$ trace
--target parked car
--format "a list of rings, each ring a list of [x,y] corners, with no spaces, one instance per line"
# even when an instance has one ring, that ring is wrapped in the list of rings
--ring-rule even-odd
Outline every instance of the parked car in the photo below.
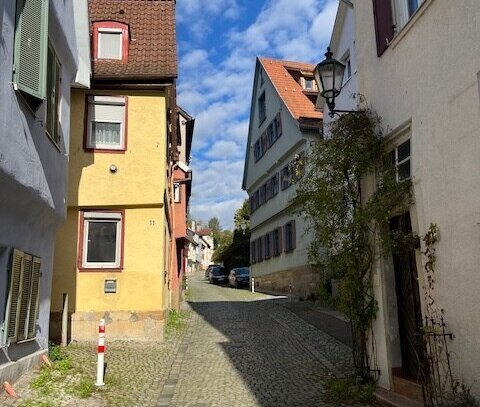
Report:
[[[209,275],[209,280],[211,284],[227,283],[228,281],[228,273],[224,266],[216,266],[212,267],[211,267]]]
[[[216,264],[213,264],[209,265],[205,271],[205,277],[208,281],[210,276],[210,271],[212,267],[220,267],[220,265]]]
[[[241,286],[247,286],[249,285],[250,277],[250,271],[249,267],[242,267],[238,268],[235,268],[231,270],[228,277],[229,283],[229,285],[233,287],[238,288]]]

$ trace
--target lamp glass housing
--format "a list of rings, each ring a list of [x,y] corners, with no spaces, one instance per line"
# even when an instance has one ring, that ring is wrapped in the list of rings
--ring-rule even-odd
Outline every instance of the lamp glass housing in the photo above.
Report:
[[[344,75],[345,65],[338,61],[332,58],[332,54],[329,49],[326,54],[326,59],[318,64],[315,69],[314,74],[320,94],[328,100],[333,99],[339,95],[341,90]]]

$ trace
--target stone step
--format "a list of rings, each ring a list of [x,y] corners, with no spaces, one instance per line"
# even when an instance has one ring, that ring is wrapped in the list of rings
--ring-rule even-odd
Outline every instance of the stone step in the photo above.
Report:
[[[394,392],[398,393],[408,398],[415,400],[419,402],[423,402],[423,394],[422,387],[419,383],[414,380],[397,375],[393,375],[393,388]]]
[[[395,392],[379,388],[378,387],[374,394],[376,400],[379,406],[384,407],[424,407],[424,403],[413,400]]]

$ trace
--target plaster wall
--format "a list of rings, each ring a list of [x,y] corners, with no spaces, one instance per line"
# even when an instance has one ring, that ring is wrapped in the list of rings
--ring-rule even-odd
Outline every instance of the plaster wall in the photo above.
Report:
[[[410,123],[412,176],[415,205],[413,212],[413,228],[421,235],[425,234],[431,221],[439,226],[441,236],[437,248],[437,261],[435,285],[435,300],[439,307],[445,310],[449,330],[455,334],[451,349],[455,374],[469,386],[475,394],[480,395],[478,339],[480,335],[480,325],[471,318],[480,314],[480,304],[476,300],[480,279],[478,271],[480,234],[480,213],[478,209],[480,173],[480,114],[478,74],[480,70],[480,33],[480,11],[477,0],[466,0],[454,8],[448,0],[425,0],[409,23],[398,33],[382,56],[377,58],[372,2],[356,2],[355,7],[359,90],[380,116],[387,131],[401,128],[406,123]],[[377,327],[376,340],[388,343],[388,334],[383,327]],[[381,361],[384,377],[389,377],[390,360]],[[380,309],[380,314],[388,315],[385,309]],[[389,386],[384,379],[381,385]],[[421,275],[422,264],[419,258]]]
[[[39,311],[36,346],[27,349],[25,345],[14,346],[4,349],[8,358],[15,359],[13,355],[8,355],[13,347],[24,347],[23,356],[37,351],[39,347],[45,348],[48,342],[48,332],[54,239],[55,232],[66,216],[66,199],[70,114],[70,85],[74,80],[77,70],[75,29],[72,2],[57,0],[50,0],[49,27],[49,39],[61,63],[61,75],[59,111],[59,122],[60,142],[58,146],[53,143],[46,133],[44,125],[45,111],[45,103],[40,104],[39,108],[34,111],[29,107],[19,92],[13,91],[12,80],[16,1],[0,1],[1,44],[0,51],[0,229],[0,244],[12,248],[16,248],[42,258],[41,269]],[[6,268],[1,268],[0,273],[0,282],[6,283]],[[0,290],[0,304],[5,304],[5,291]]]
[[[253,110],[252,125],[250,137],[250,150],[246,183],[246,189],[249,196],[264,183],[276,173],[280,172],[285,165],[294,159],[295,155],[303,151],[307,153],[314,138],[301,132],[298,122],[294,119],[281,99],[266,73],[264,73],[265,80],[262,86],[258,78],[260,74],[261,65],[257,66],[256,95],[255,105]],[[250,216],[251,242],[291,220],[296,219],[296,248],[291,253],[283,253],[279,256],[251,265],[251,273],[253,277],[266,275],[273,273],[295,269],[308,264],[308,247],[311,241],[311,234],[307,233],[307,229],[304,221],[300,216],[289,213],[289,202],[295,196],[296,186],[292,185],[284,191],[279,188],[279,193],[261,206]],[[260,136],[274,119],[279,111],[281,115],[282,127],[282,135],[258,161],[254,162],[253,146]],[[265,91],[266,107],[266,119],[260,125],[258,110],[258,98]]]
[[[70,156],[71,163],[69,177],[68,206],[139,205],[163,204],[166,181],[166,98],[164,92],[123,92],[108,90],[95,90],[87,94],[118,95],[126,95],[128,101],[127,150],[123,153],[95,153],[84,150],[85,99],[87,92],[82,90],[75,90],[72,94],[72,130]],[[109,169],[113,163],[118,169],[117,173],[112,174]]]
[[[338,34],[332,38],[330,45],[335,58],[343,62],[343,57],[348,53],[350,57],[351,65],[351,77],[343,83],[341,93],[335,100],[337,109],[344,110],[355,110],[358,100],[355,96],[358,92],[357,74],[357,60],[355,40],[355,19],[354,10],[340,1],[338,15],[343,17],[335,29],[338,30]],[[336,119],[329,116],[329,110],[327,104],[324,105],[324,134],[328,136],[328,129],[331,122]],[[337,17],[336,25],[339,18]]]

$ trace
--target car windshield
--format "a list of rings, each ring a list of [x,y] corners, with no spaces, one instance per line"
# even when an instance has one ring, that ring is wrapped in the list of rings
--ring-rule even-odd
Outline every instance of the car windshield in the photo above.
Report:
[[[212,274],[215,276],[219,276],[225,274],[225,268],[221,267],[214,267],[216,268],[212,268]]]
[[[249,269],[247,268],[243,268],[235,270],[235,274],[238,276],[242,276],[249,275]]]

